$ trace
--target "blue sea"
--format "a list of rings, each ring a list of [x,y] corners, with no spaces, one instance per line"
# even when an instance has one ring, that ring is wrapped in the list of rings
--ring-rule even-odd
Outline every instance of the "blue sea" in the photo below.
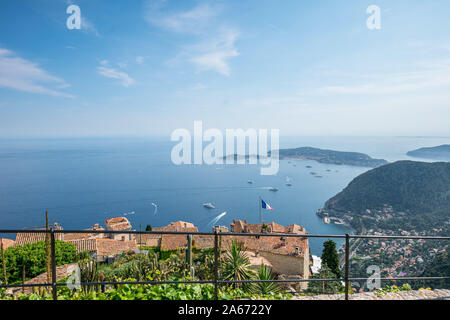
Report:
[[[170,160],[170,151],[174,144],[167,138],[76,138],[70,139],[0,139],[0,229],[18,229],[44,226],[44,211],[48,210],[51,223],[57,221],[66,229],[87,228],[96,223],[103,225],[108,217],[126,216],[136,230],[149,224],[155,227],[179,220],[192,222],[202,231],[211,231],[211,219],[223,212],[227,212],[217,224],[229,226],[233,219],[246,219],[252,223],[258,222],[258,196],[262,197],[275,210],[262,213],[266,222],[275,221],[283,225],[295,223],[304,226],[310,234],[344,234],[348,231],[342,226],[324,224],[315,213],[317,209],[322,207],[325,201],[340,191],[354,178],[369,168],[321,164],[314,161],[280,161],[280,170],[276,176],[260,176],[258,165],[173,165]],[[345,151],[354,151],[366,153],[373,157],[394,161],[402,159],[419,160],[410,158],[404,154],[413,149],[450,143],[450,138],[428,137],[280,137],[280,148],[308,146]],[[323,240],[313,238],[310,242],[312,254],[320,255]],[[206,209],[201,205],[206,202],[212,202],[217,209]],[[285,186],[286,177],[291,178],[292,186]],[[278,192],[270,192],[267,187],[278,187]],[[309,173],[315,172],[323,178],[317,178]]]

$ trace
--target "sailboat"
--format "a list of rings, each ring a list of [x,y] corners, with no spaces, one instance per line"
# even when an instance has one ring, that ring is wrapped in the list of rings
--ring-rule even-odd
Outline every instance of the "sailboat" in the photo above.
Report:
[[[292,186],[291,179],[288,177],[286,177],[286,186]]]

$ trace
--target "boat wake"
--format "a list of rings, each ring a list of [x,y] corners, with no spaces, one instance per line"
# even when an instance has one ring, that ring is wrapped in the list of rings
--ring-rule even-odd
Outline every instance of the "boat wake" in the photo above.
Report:
[[[221,218],[225,216],[227,212],[225,211],[214,218],[206,225],[209,226],[214,226]]]
[[[157,204],[156,204],[152,202],[151,205],[154,206],[155,210],[154,211],[154,215],[158,214],[157,213],[158,208]]]

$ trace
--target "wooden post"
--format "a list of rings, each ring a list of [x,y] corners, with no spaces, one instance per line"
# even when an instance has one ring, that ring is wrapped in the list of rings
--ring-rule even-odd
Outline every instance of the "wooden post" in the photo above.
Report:
[[[22,274],[22,284],[25,285],[26,275],[25,265],[23,265]],[[23,285],[22,289],[22,293],[25,294],[25,288]]]
[[[56,273],[56,259],[55,240],[55,236],[52,228],[50,233],[51,239],[51,264],[52,272],[51,277],[53,300],[57,300],[57,288],[56,284],[57,280]]]
[[[214,286],[214,296],[215,300],[218,300],[218,263],[219,257],[218,238],[217,229],[215,229],[214,234],[214,260],[214,281],[215,279]]]
[[[51,283],[52,278],[51,275],[51,244],[50,233],[47,232],[45,235],[46,253],[46,265],[47,279],[47,283]],[[45,212],[46,226],[46,231],[49,231],[48,212],[48,211]]]
[[[190,234],[188,235],[187,236],[187,242],[186,259],[186,263],[188,267],[189,272],[191,272],[192,262],[192,235]]]
[[[349,298],[349,274],[349,249],[350,251],[349,244],[349,236],[350,235],[346,234],[345,243],[345,300],[348,300]]]

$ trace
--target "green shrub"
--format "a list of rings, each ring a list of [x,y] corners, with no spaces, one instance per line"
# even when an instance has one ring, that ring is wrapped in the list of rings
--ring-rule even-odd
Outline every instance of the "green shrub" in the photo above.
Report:
[[[8,281],[11,284],[22,282],[22,270],[24,265],[25,267],[27,280],[46,272],[46,257],[45,240],[33,243],[29,243],[22,246],[16,246],[10,247],[5,250],[5,259]],[[74,244],[56,240],[55,245],[55,251],[56,265],[58,266],[70,263],[75,262],[77,258],[76,248]]]

